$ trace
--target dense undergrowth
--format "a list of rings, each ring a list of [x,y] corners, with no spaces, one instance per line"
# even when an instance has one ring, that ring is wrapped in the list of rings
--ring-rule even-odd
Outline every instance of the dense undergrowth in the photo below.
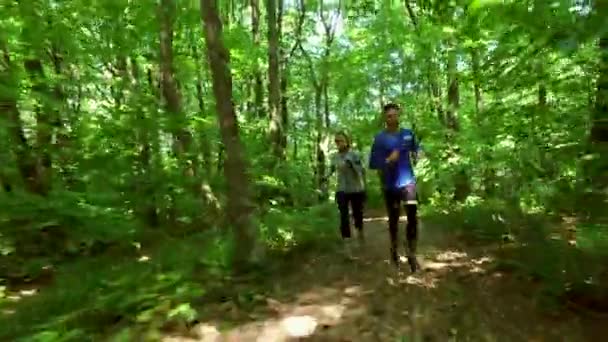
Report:
[[[222,287],[231,282],[230,261],[232,246],[226,232],[213,227],[202,229],[153,229],[144,227],[127,214],[85,203],[85,199],[64,193],[55,198],[42,199],[27,195],[13,195],[1,198],[7,205],[2,207],[3,254],[0,258],[1,278],[0,305],[6,310],[0,319],[0,340],[79,341],[90,340],[108,333],[107,328],[113,334],[124,326],[130,331],[141,329],[152,332],[174,322],[191,323],[197,316],[197,305],[193,304],[204,299],[207,291]],[[259,216],[259,253],[256,263],[251,266],[251,274],[257,277],[268,273],[286,253],[299,249],[321,250],[335,242],[335,221],[333,205],[323,205],[302,209],[284,209],[270,208]]]
[[[279,274],[298,271],[298,259],[307,253],[316,254],[332,251],[338,241],[336,206],[329,201],[314,205],[316,193],[305,189],[293,189],[270,178],[256,184],[258,240],[249,273],[234,278],[230,264],[235,240],[222,221],[188,207],[180,208],[182,214],[195,213],[195,218],[178,220],[178,225],[149,227],[121,202],[109,203],[103,196],[63,191],[52,192],[45,198],[14,191],[0,195],[1,252],[0,263],[1,284],[0,304],[4,313],[0,318],[0,339],[20,341],[80,341],[116,335],[126,341],[134,334],[152,339],[165,328],[195,323],[210,302],[229,301],[244,307],[252,305],[256,286]],[[458,182],[445,169],[459,165],[444,166],[441,155],[430,146],[428,160],[419,166],[423,225],[432,225],[438,231],[457,235],[467,243],[487,246],[496,259],[494,268],[539,285],[540,296],[548,308],[557,308],[573,302],[587,310],[607,311],[608,293],[602,284],[607,278],[608,229],[603,211],[603,197],[579,191],[583,186],[560,187],[555,182],[548,187],[527,181],[531,176],[519,178],[524,190],[511,197],[499,178],[496,190],[504,196],[489,195],[477,180],[474,166],[469,170],[471,187],[465,200],[454,200]],[[382,208],[382,199],[376,179],[369,177],[368,208]],[[240,283],[250,284],[251,290],[228,290]],[[573,183],[562,179],[563,184]]]
[[[306,253],[321,253],[333,249],[338,240],[333,202],[300,209],[269,206],[258,216],[259,240],[258,252],[250,272],[235,279],[230,270],[230,257],[233,247],[226,231],[211,227],[204,229],[150,229],[129,218],[128,214],[88,204],[81,198],[62,194],[52,200],[43,200],[24,195],[2,198],[9,205],[2,207],[3,255],[0,261],[3,276],[0,303],[5,313],[0,318],[0,339],[20,341],[82,341],[110,335],[127,340],[136,333],[151,339],[166,327],[193,324],[208,302],[231,301],[240,305],[251,305],[253,294],[225,291],[238,282],[260,282],[282,272],[294,271],[292,254],[297,258]],[[472,201],[456,204],[437,195],[427,200],[422,214],[425,225],[432,225],[447,233],[455,233],[471,243],[495,247],[496,269],[541,284],[540,292],[549,307],[556,308],[574,300],[589,310],[604,311],[608,294],[600,284],[607,279],[606,267],[608,240],[606,225],[599,214],[532,212],[511,208],[502,200]],[[568,238],[576,240],[576,247],[567,242]],[[375,194],[370,203],[380,202]]]
[[[561,198],[554,200],[563,204],[570,201],[570,208],[580,208],[575,210],[552,210],[544,208],[540,210],[523,210],[522,206],[512,207],[508,202],[495,199],[483,201],[471,201],[459,204],[435,203],[435,207],[426,208],[425,223],[441,227],[447,232],[455,233],[470,244],[485,246],[495,259],[493,268],[497,271],[511,274],[525,282],[539,285],[536,289],[543,306],[549,311],[572,306],[585,312],[608,313],[608,289],[605,285],[608,278],[608,221],[604,212],[605,199],[589,194],[571,194],[560,194]]]

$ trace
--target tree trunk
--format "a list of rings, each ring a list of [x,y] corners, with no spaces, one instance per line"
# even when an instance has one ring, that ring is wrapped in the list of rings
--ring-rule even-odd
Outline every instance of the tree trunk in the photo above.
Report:
[[[328,141],[327,132],[330,127],[330,108],[329,95],[330,73],[329,62],[331,55],[331,50],[335,36],[335,30],[337,22],[337,18],[340,13],[340,8],[337,9],[338,13],[331,14],[329,17],[327,16],[322,1],[319,15],[324,28],[325,37],[324,38],[325,42],[320,79],[318,85],[318,89],[315,89],[315,103],[319,105],[317,116],[317,120],[321,120],[317,124],[318,133],[317,140],[317,164],[319,168],[319,174],[322,178],[321,187],[321,199],[326,200],[329,196],[329,190],[327,181],[325,178],[325,172],[327,167]],[[322,114],[320,109],[321,99],[316,97],[322,97],[323,101],[323,109]]]
[[[66,93],[66,89],[71,89],[64,85],[62,81],[55,81],[53,89],[54,97],[57,101],[59,108],[55,110],[55,117],[57,130],[56,135],[56,168],[67,190],[73,190],[77,180],[72,167],[75,163],[74,152],[77,147],[74,134],[73,135],[67,127],[74,127],[75,115],[73,108],[66,101],[68,97]],[[59,43],[53,43],[51,50],[51,58],[53,63],[56,80],[62,80],[62,76],[76,83],[74,75],[65,64],[63,59],[63,55],[58,47]],[[79,96],[72,96],[76,98],[74,102],[80,102]],[[79,105],[73,106],[77,108]]]
[[[180,92],[175,77],[173,62],[173,39],[174,9],[176,5],[173,0],[161,0],[159,8],[160,30],[160,60],[161,80],[162,94],[165,101],[167,112],[172,115],[171,121],[174,122],[173,134],[174,140],[173,148],[177,158],[183,162],[185,174],[195,174],[192,170],[192,163],[189,163],[188,153],[190,152],[192,138],[190,133],[186,127],[186,119],[182,111],[182,101]]]
[[[608,143],[608,35],[605,35],[599,39],[598,46],[600,53],[599,69],[597,81],[597,86],[595,100],[595,104],[592,117],[592,124],[590,132],[590,139],[592,143]]]
[[[324,146],[324,124],[322,107],[323,89],[319,86],[315,86],[315,119],[316,125],[315,129],[316,131],[315,143],[316,154],[316,166],[315,171],[317,178],[317,186],[320,191],[319,196],[320,201],[328,198],[328,184],[325,176],[327,165],[327,157]]]
[[[454,50],[450,50],[448,53],[447,70],[448,68],[448,109],[446,113],[446,121],[448,128],[454,131],[458,131],[458,113],[460,105],[459,89],[459,85],[458,74],[456,69],[457,57],[457,52]]]
[[[264,118],[263,101],[263,78],[259,66],[256,65],[253,77],[253,97],[252,101],[253,105],[253,110],[257,118]],[[259,27],[260,23],[260,13],[259,0],[250,0],[251,14],[251,25],[253,42],[256,47],[260,47],[260,31]]]
[[[192,52],[196,62],[197,75],[196,82],[196,96],[200,116],[206,116],[207,110],[205,100],[205,90],[203,73],[204,67],[201,61],[202,55],[198,52],[196,39],[193,37],[191,42],[192,46]],[[208,177],[211,175],[212,165],[212,158],[211,154],[212,146],[209,137],[202,134],[200,141],[199,147],[201,158],[202,169]],[[203,132],[199,132],[200,135]]]
[[[478,123],[481,118],[481,114],[483,110],[483,102],[481,81],[480,68],[480,60],[479,51],[477,47],[473,47],[471,50],[471,57],[473,77],[474,86],[475,104],[476,114],[478,118]]]
[[[151,142],[150,126],[147,122],[152,121],[147,117],[145,108],[138,103],[136,110],[138,114],[136,119],[138,123],[136,131],[136,138],[139,152],[136,158],[138,165],[137,191],[139,200],[136,209],[138,214],[149,227],[157,227],[160,223],[157,209],[156,190],[152,181],[153,177],[152,149]],[[136,93],[141,89],[145,89],[146,83],[141,79],[140,68],[135,57],[131,57],[131,74],[133,79],[131,92]],[[151,71],[148,72],[148,88],[154,93],[155,88],[152,77]]]
[[[598,41],[599,55],[599,64],[597,80],[597,86],[594,106],[591,117],[591,126],[589,134],[590,151],[597,157],[588,162],[587,176],[594,188],[599,189],[604,189],[604,194],[608,186],[608,147],[608,33],[604,32]],[[608,0],[597,0],[596,5],[596,13],[608,13]]]
[[[280,89],[279,50],[279,37],[277,23],[277,13],[276,0],[266,0],[267,7],[268,45],[268,74],[269,82],[268,86],[270,119],[269,136],[271,144],[273,148],[273,153],[276,158],[280,159],[284,159],[284,151],[282,147],[283,124],[280,109],[280,102],[281,98]]]
[[[446,113],[446,123],[449,130],[449,133],[454,134],[459,131],[458,113],[460,106],[460,102],[459,83],[457,67],[457,60],[458,54],[455,46],[451,46],[448,52],[447,68],[448,70],[448,82],[447,86],[448,90],[448,107]],[[454,179],[455,189],[453,198],[457,201],[462,201],[467,198],[470,193],[470,184],[465,167],[461,165],[455,172]]]
[[[17,91],[12,92],[5,91],[11,89],[15,90],[19,89],[17,86],[16,76],[12,73],[13,67],[8,50],[4,44],[1,44],[3,61],[6,67],[5,71],[0,74],[0,82],[8,86],[5,90],[0,92],[0,114],[7,119],[9,127],[9,135],[11,139],[11,147],[16,160],[18,170],[27,190],[35,193],[37,192],[38,176],[35,160],[32,149],[25,135],[17,103],[18,95]]]
[[[232,76],[229,67],[229,54],[222,40],[222,25],[218,13],[216,0],[201,0],[201,14],[204,25],[205,38],[207,46],[207,53],[212,76],[214,95],[216,99],[216,107],[222,140],[226,150],[226,165],[223,169],[227,185],[227,205],[226,209],[227,223],[233,228],[235,239],[235,252],[233,260],[234,269],[238,272],[245,270],[250,260],[256,237],[255,228],[252,222],[251,188],[246,169],[247,165],[244,149],[240,140],[237,120],[232,97]]]
[[[281,43],[279,48],[280,68],[280,88],[279,92],[280,96],[280,105],[281,121],[282,133],[280,139],[281,151],[282,149],[284,157],[286,157],[287,139],[289,123],[288,106],[288,99],[287,94],[289,71],[289,55],[288,57],[284,44]],[[279,40],[280,43],[282,42],[283,34],[284,0],[279,0],[278,7],[278,11],[277,28]],[[299,26],[296,30],[296,34],[301,33],[301,29]],[[296,36],[296,41],[299,41],[300,37]]]
[[[36,172],[34,192],[41,195],[46,195],[50,188],[50,180],[52,168],[51,151],[52,145],[53,129],[56,125],[56,121],[52,116],[55,114],[48,103],[53,96],[46,81],[42,62],[38,59],[27,59],[24,63],[24,67],[30,78],[32,85],[32,90],[38,97],[35,109],[36,117],[36,142],[35,146],[36,156]]]

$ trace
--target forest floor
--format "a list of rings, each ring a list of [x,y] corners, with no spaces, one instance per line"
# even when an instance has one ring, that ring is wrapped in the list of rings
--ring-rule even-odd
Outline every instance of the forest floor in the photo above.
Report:
[[[355,250],[355,260],[345,258],[338,249],[318,254],[305,252],[294,258],[284,272],[272,275],[257,284],[242,284],[239,291],[254,288],[254,305],[244,308],[227,301],[221,304],[205,304],[199,324],[188,329],[190,337],[168,334],[163,341],[295,341],[299,340],[322,341],[600,341],[606,318],[583,315],[564,308],[553,308],[544,304],[537,296],[538,284],[510,273],[498,271],[494,258],[500,247],[470,243],[438,227],[421,224],[420,261],[423,270],[411,275],[407,266],[403,274],[398,274],[388,262],[388,237],[385,218],[377,215],[366,219],[366,246]]]

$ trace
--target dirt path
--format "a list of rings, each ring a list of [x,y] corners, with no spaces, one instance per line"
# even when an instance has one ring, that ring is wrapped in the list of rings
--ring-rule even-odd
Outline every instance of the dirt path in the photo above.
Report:
[[[422,226],[419,248],[423,270],[415,275],[398,275],[388,263],[388,235],[384,218],[367,219],[367,243],[364,249],[358,251],[357,260],[347,260],[337,251],[301,261],[300,270],[291,274],[273,276],[272,288],[268,288],[265,295],[257,295],[258,305],[245,313],[229,304],[222,308],[224,314],[216,315],[216,319],[198,325],[191,330],[197,337],[166,337],[164,341],[249,341],[272,342],[305,340],[314,341],[594,341],[593,332],[585,331],[585,322],[566,312],[550,316],[532,296],[533,286],[512,276],[492,271],[492,258],[482,247],[468,247],[438,228]],[[240,323],[227,324],[238,316]]]

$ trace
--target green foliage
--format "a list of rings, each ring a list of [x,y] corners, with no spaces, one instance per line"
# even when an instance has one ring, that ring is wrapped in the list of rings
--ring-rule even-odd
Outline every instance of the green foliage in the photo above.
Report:
[[[590,300],[601,300],[605,288],[599,283],[605,278],[606,270],[604,263],[608,241],[608,224],[588,224],[584,222],[566,223],[561,221],[558,215],[550,216],[546,213],[534,213],[518,211],[507,203],[494,200],[486,200],[470,201],[462,205],[455,205],[449,201],[442,201],[438,198],[432,200],[433,210],[426,209],[424,224],[437,225],[452,233],[459,233],[474,241],[497,247],[494,271],[500,272],[513,273],[523,281],[531,281],[541,284],[538,299],[542,307],[549,311],[563,305],[563,300],[573,288],[584,287],[587,296],[594,296],[593,291],[601,293],[599,299]],[[568,235],[575,236],[574,241],[568,241]]]
[[[18,238],[23,242],[39,237],[43,231],[50,236],[64,236],[69,240],[69,244],[77,246],[82,245],[89,246],[96,242],[128,242],[139,229],[136,221],[123,210],[99,206],[82,194],[66,192],[53,192],[50,197],[45,198],[17,192],[12,194],[0,193],[0,201],[4,204],[0,210],[1,226],[2,231],[7,237]],[[41,248],[41,252],[52,252],[52,249],[44,250],[46,246],[36,246]],[[17,246],[21,248],[26,246]]]
[[[270,247],[280,249],[297,247],[311,248],[310,244],[317,245],[334,241],[337,236],[337,230],[338,224],[336,211],[333,204],[326,204],[328,205],[317,206],[302,210],[298,209],[291,212],[278,209],[272,209],[264,216],[263,223],[260,228],[261,237],[264,241],[268,241]]]
[[[75,341],[107,334],[103,329],[107,326],[131,326],[132,334],[152,333],[156,330],[173,323],[186,324],[198,318],[194,304],[208,290],[223,285],[217,282],[230,273],[229,263],[232,247],[229,239],[212,231],[184,237],[156,236],[154,246],[139,246],[136,255],[106,254],[92,258],[82,258],[78,261],[58,266],[52,286],[43,290],[41,294],[28,298],[23,298],[16,313],[0,317],[0,339],[20,340]],[[295,248],[323,247],[324,243],[330,246],[337,239],[334,206],[321,206],[290,212],[271,209],[260,222],[261,242],[270,253],[259,262],[270,265],[280,263],[280,255]]]
[[[2,334],[3,338],[14,339],[19,336],[27,340],[36,336],[39,338],[52,332],[58,334],[56,341],[90,338],[101,327],[118,323],[149,324],[156,324],[175,319],[192,319],[192,313],[180,318],[178,308],[183,308],[184,303],[202,294],[200,284],[187,275],[192,273],[192,268],[196,266],[196,259],[189,259],[183,256],[183,250],[173,251],[152,255],[149,262],[129,262],[122,264],[117,264],[108,258],[82,262],[63,269],[57,274],[55,284],[39,296],[34,297],[19,307],[16,316],[6,316],[3,320],[10,320],[13,324],[4,323]],[[185,245],[183,240],[180,248],[200,247],[193,245]],[[175,256],[179,253],[179,263],[173,264]]]
[[[328,153],[332,152],[330,132],[341,127],[349,132],[357,149],[367,156],[373,136],[382,128],[381,105],[392,100],[402,105],[402,125],[414,128],[427,156],[415,166],[425,219],[487,243],[514,239],[518,252],[502,261],[549,284],[552,299],[563,293],[569,283],[580,283],[600,271],[606,229],[606,142],[591,135],[603,121],[607,51],[597,43],[606,36],[603,2],[573,4],[569,1],[450,1],[390,2],[368,1],[356,5],[305,1],[306,14],[293,1],[285,2],[280,25],[281,141],[271,141],[267,82],[269,74],[266,8],[262,3],[259,27],[254,27],[250,5],[223,1],[220,14],[224,27],[222,40],[229,50],[233,99],[214,98],[213,88],[220,80],[212,78],[198,2],[67,1],[28,1],[4,1],[0,23],[0,191],[0,272],[3,292],[10,292],[27,282],[42,283],[49,272],[54,281],[37,296],[13,305],[20,308],[14,316],[2,316],[0,337],[46,341],[83,340],[107,326],[157,327],[173,320],[191,321],[196,315],[188,305],[230,271],[228,262],[247,236],[270,254],[314,248],[332,248],[337,234],[335,204],[325,200],[327,189],[319,181],[326,174]],[[242,214],[225,211],[230,187],[251,185],[254,216],[238,219],[256,222],[251,233],[227,228],[226,219]],[[226,161],[239,156],[227,155],[225,143],[231,139],[243,143],[248,179],[226,179]],[[577,218],[579,248],[551,240],[549,232],[565,216]],[[239,128],[224,138],[217,127],[233,118],[218,117],[216,105],[233,104]],[[377,175],[368,173],[368,208],[384,207]],[[142,332],[125,328],[124,340]],[[159,5],[176,12],[166,18]],[[284,155],[271,153],[278,142]],[[162,38],[171,31],[171,46]]]

